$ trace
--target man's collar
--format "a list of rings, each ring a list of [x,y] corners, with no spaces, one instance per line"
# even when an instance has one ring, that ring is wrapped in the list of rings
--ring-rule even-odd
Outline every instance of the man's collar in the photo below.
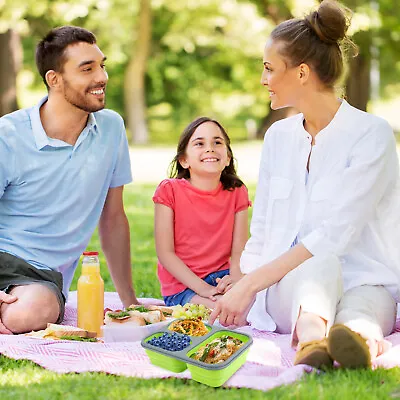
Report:
[[[47,146],[58,147],[62,147],[62,141],[56,141],[60,144],[59,146],[55,145],[54,140],[50,140],[45,131],[42,124],[40,116],[40,109],[43,104],[48,100],[48,96],[44,96],[35,106],[30,109],[29,115],[31,122],[32,130],[37,148],[40,150]],[[86,126],[83,130],[87,129],[96,134],[98,130],[96,120],[94,113],[90,113],[88,119]]]

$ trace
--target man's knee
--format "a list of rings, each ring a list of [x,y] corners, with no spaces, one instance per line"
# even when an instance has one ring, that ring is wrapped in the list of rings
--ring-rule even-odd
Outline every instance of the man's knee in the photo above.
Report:
[[[30,284],[32,285],[20,286],[13,288],[11,293],[17,296],[18,300],[11,304],[3,304],[1,308],[1,319],[3,323],[8,329],[14,333],[24,333],[34,330],[38,330],[46,328],[47,324],[56,322],[60,311],[60,307],[55,293],[45,286],[38,284]]]

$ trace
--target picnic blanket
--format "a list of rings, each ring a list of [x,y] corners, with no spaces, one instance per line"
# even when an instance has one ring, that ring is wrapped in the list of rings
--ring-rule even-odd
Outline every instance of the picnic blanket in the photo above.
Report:
[[[189,370],[180,373],[174,373],[152,365],[139,342],[98,343],[58,341],[31,338],[21,335],[0,335],[0,353],[14,359],[28,359],[47,369],[60,373],[93,371],[138,378],[191,378]],[[243,327],[238,330],[252,335],[254,342],[251,348],[246,363],[223,385],[227,387],[244,387],[262,390],[267,390],[280,385],[292,383],[297,380],[306,372],[310,372],[313,368],[303,365],[293,366],[294,351],[290,346],[290,336],[267,332],[258,331],[248,327]],[[373,367],[381,367],[388,368],[400,366],[400,319],[398,318],[395,332],[387,338],[394,345],[391,349],[375,361]],[[76,292],[71,292],[66,308],[64,324],[69,325],[76,325]],[[105,293],[105,306],[113,309],[120,309],[122,306],[116,293]],[[141,299],[143,303],[148,304],[163,303],[158,299]]]

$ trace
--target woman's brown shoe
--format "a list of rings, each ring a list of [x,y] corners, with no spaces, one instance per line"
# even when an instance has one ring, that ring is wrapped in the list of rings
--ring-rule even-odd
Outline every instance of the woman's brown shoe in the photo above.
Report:
[[[333,359],[339,363],[342,368],[366,368],[371,366],[371,357],[368,345],[363,337],[346,326],[342,324],[336,324],[331,327],[329,332],[327,344],[329,354]]]
[[[321,340],[316,340],[305,342],[299,344],[299,348],[295,356],[294,365],[304,364],[320,369],[324,367],[332,367],[333,361],[328,352],[327,347],[327,342],[325,338]]]

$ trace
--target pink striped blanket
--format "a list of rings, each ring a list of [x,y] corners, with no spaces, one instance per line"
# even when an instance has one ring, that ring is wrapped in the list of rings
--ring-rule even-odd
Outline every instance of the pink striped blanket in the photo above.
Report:
[[[28,359],[47,369],[60,373],[93,371],[139,378],[191,378],[188,370],[181,373],[173,373],[152,365],[139,342],[97,343],[58,341],[31,338],[21,335],[0,335],[0,353],[14,359]],[[252,335],[254,341],[245,364],[225,383],[225,387],[244,387],[265,390],[284,384],[291,383],[298,379],[306,372],[311,372],[311,368],[303,365],[293,366],[294,351],[290,348],[289,335],[282,335],[274,333],[257,331],[248,327],[239,329]],[[387,338],[394,346],[374,362],[374,367],[381,367],[388,368],[400,366],[400,319],[398,319],[395,332]],[[76,292],[71,292],[66,309],[64,324],[76,325]],[[118,297],[116,293],[105,293],[105,305],[112,309],[117,309],[122,307]],[[155,299],[142,299],[143,303],[155,303]]]

